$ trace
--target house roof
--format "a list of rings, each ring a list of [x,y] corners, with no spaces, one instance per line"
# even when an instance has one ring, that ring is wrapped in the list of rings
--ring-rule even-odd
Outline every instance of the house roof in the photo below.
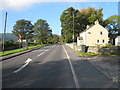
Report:
[[[90,26],[89,25],[89,28],[87,28],[83,31],[79,33],[81,33],[85,32],[89,29],[93,27],[94,25]]]
[[[88,27],[88,24],[87,27],[84,31],[80,32],[80,34],[87,31],[88,30],[94,26],[98,24],[100,25],[98,20],[96,20],[94,25],[92,25]]]
[[[120,37],[120,35],[116,35],[118,36],[115,38]]]

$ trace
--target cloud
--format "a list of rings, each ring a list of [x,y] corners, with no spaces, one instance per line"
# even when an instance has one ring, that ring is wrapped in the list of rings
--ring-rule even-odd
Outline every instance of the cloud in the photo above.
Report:
[[[15,10],[22,10],[26,8],[30,8],[33,4],[40,2],[40,0],[2,0],[2,1],[0,6],[3,6],[1,7],[0,8],[0,10],[10,9]]]
[[[0,3],[0,10],[5,10],[9,9],[16,10],[21,10],[29,8],[33,5],[38,4],[42,2],[93,2],[91,1],[95,2],[106,1],[108,2],[115,1],[113,2],[118,1],[120,0],[1,0]]]

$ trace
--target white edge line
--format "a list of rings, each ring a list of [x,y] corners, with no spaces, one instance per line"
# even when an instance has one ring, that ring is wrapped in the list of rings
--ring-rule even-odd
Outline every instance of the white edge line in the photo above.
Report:
[[[69,63],[72,73],[74,81],[76,88],[80,88],[77,77],[74,70],[73,66],[70,60],[70,58],[64,46],[62,45],[66,54],[66,55],[68,59]]]

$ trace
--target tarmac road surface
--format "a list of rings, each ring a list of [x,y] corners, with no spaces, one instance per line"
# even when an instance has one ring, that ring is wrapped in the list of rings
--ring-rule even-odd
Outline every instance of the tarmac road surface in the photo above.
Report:
[[[36,50],[11,58],[4,61],[2,61],[2,88],[118,88],[116,84],[114,84],[112,80],[94,66],[86,60],[81,56],[77,54],[71,49],[65,45],[61,44],[55,44],[57,45],[52,45],[46,46]]]

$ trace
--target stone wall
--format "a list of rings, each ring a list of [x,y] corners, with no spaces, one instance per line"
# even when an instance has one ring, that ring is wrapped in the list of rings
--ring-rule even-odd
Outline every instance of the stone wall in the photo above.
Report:
[[[89,46],[91,47],[86,47],[86,51],[85,49],[86,52],[99,53],[101,54],[106,53],[120,53],[120,46],[108,47],[101,47]],[[65,44],[68,46],[73,49],[74,47],[75,50],[82,51],[81,48],[81,46],[76,46],[75,43],[73,47],[73,45],[72,42],[71,44]]]
[[[120,53],[120,47],[119,46],[115,46],[113,47],[88,47],[87,52],[100,53],[100,54],[103,53]]]

